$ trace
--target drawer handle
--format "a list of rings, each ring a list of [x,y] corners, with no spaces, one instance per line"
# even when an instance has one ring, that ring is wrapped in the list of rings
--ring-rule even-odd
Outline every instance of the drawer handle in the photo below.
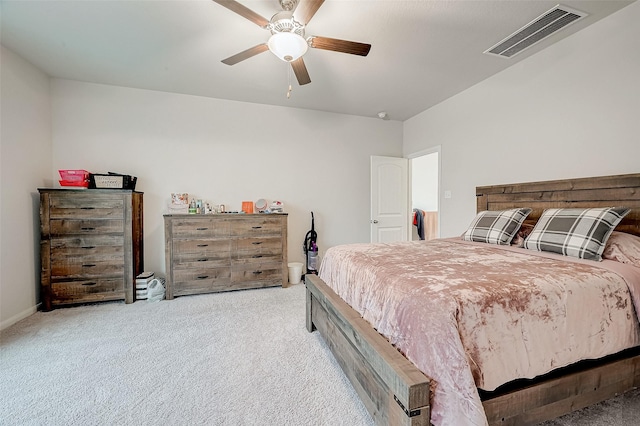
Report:
[[[95,264],[83,264],[82,267],[94,267],[97,265]]]
[[[95,227],[82,227],[81,230],[95,230]]]
[[[201,227],[199,228],[195,228],[199,231],[209,230],[208,229],[207,227]]]
[[[258,275],[263,273],[263,271],[254,271],[253,273],[254,275]]]
[[[197,279],[205,279],[209,277],[208,275],[205,275],[201,276],[197,276]]]
[[[204,258],[200,259],[197,259],[198,262],[201,262],[208,261],[208,258]]]
[[[81,285],[86,286],[93,286],[97,284],[96,282],[86,282],[88,283],[84,283]]]
[[[206,247],[209,245],[207,244],[198,244],[197,247]]]
[[[252,258],[261,258],[264,256],[262,255],[253,255]]]
[[[260,229],[263,227],[261,226],[253,226],[252,229]]]
[[[82,246],[82,249],[94,249],[97,247],[95,246]]]
[[[96,208],[94,207],[82,207],[79,209],[86,210],[93,210]]]
[[[261,242],[252,242],[253,245],[259,245],[263,243],[264,242],[259,241]]]

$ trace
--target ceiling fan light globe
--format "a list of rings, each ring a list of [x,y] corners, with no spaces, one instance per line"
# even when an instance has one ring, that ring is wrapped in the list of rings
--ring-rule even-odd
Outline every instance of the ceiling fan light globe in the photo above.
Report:
[[[283,61],[288,62],[294,61],[304,55],[308,49],[308,45],[305,39],[301,36],[295,33],[289,32],[280,32],[278,33],[274,33],[269,39],[267,43],[270,51]]]

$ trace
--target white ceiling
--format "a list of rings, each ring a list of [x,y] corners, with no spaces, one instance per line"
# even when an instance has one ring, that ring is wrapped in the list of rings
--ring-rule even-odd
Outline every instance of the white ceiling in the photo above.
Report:
[[[209,0],[192,1],[182,0],[107,1],[85,0],[61,1],[1,0],[1,43],[52,76],[67,79],[273,105],[278,105],[371,117],[384,110],[390,119],[403,121],[456,94],[627,5],[633,1],[564,1],[560,4],[588,13],[588,17],[572,25],[511,59],[489,56],[482,52],[556,5],[557,1],[463,1],[327,0],[307,26],[306,33],[372,44],[369,55],[364,57],[310,48],[304,58],[312,83],[299,87],[292,72],[293,92],[287,100],[288,65],[266,52],[232,66],[221,64],[221,60],[267,40],[270,33],[250,21]],[[238,1],[268,19],[281,9],[277,0]]]

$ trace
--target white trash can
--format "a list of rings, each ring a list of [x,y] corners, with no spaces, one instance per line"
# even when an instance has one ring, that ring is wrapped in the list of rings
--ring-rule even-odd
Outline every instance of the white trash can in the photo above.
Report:
[[[303,264],[299,262],[290,262],[292,263],[288,263],[289,283],[292,284],[296,284],[300,283],[301,280]]]

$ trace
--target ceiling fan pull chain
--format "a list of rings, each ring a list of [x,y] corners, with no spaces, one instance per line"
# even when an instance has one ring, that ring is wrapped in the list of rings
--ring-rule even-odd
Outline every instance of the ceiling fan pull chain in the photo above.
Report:
[[[290,99],[291,91],[292,91],[291,78],[291,68],[288,63],[286,64],[287,68],[288,84],[287,99]]]

